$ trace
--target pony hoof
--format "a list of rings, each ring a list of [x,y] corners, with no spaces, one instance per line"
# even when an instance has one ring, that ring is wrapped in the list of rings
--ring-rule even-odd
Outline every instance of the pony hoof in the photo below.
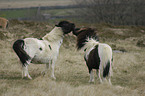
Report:
[[[111,81],[110,83],[109,81],[109,85],[112,85]]]
[[[55,76],[51,76],[52,78],[52,79],[56,80],[56,77]]]
[[[89,83],[94,83],[94,78],[93,80],[89,80]]]
[[[30,77],[24,76],[26,77],[22,77],[22,79],[30,79],[31,81],[32,77]]]
[[[32,80],[32,77],[28,77],[28,79]]]

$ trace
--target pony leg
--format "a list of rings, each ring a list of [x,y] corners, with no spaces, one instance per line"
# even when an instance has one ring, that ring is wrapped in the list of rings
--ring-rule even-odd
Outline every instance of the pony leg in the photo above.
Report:
[[[105,82],[110,84],[111,85],[112,85],[110,76],[106,77],[103,77],[103,83],[105,80]]]
[[[99,81],[99,69],[96,69],[97,80],[98,79]]]
[[[92,83],[90,82],[94,82],[94,77],[93,70],[91,70],[90,73],[90,78],[89,82]]]
[[[51,70],[52,60],[50,60],[49,63],[49,70]]]
[[[45,73],[46,75],[48,72],[49,64],[46,64]]]
[[[48,73],[48,69],[51,70],[51,66],[52,62],[51,60],[47,63],[46,64],[45,70],[40,73],[43,75],[43,76]]]
[[[109,73],[109,76],[107,77],[108,81],[111,86],[113,84],[111,83],[111,72]],[[111,69],[111,68],[110,68]],[[111,70],[110,71],[111,71]]]
[[[55,63],[56,62],[52,61],[51,68],[52,69],[51,72],[51,76],[53,79],[57,79],[56,78],[54,74],[54,71]]]
[[[110,60],[110,69],[108,79],[110,85],[112,85],[111,80],[111,76],[113,75],[112,66],[112,61],[114,60]]]
[[[27,70],[25,66],[22,65],[22,78],[26,77],[27,75],[26,69]]]
[[[109,67],[110,67],[108,71],[107,75],[104,76],[104,72],[103,75],[103,81],[108,81],[110,85],[112,85],[111,81],[111,77],[112,73],[111,75],[112,72],[111,61],[111,59],[109,63],[107,63],[107,64],[104,70],[106,69],[107,70],[106,68]]]
[[[99,68],[98,72],[99,70],[98,74],[100,81],[101,84],[103,82],[101,78],[101,73]]]
[[[33,78],[29,75],[28,68],[28,64],[27,66],[23,66],[22,69],[22,78],[27,77],[30,79],[31,79]]]
[[[40,73],[43,75],[43,76],[47,74],[48,72],[48,70],[49,64],[46,64],[45,70]]]
[[[111,67],[112,63],[111,65],[112,62],[110,62],[110,67],[108,79],[109,84],[112,85],[111,81],[112,71],[112,65]]]
[[[110,76],[108,80],[110,85],[112,85],[111,80]]]
[[[22,80],[24,77],[24,68],[23,67],[25,66],[22,66]]]
[[[32,78],[29,74],[28,70],[28,66],[26,66],[26,70],[27,76],[29,79],[33,79]]]

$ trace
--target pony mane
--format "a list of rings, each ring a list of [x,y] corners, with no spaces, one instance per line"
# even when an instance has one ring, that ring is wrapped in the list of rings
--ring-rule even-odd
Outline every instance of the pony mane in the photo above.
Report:
[[[94,29],[90,28],[80,28],[82,29],[78,30],[77,41],[77,48],[80,49],[86,44],[87,41],[88,43],[88,38],[92,38],[96,41],[98,41],[98,38],[96,34]]]
[[[58,39],[63,37],[63,32],[61,28],[59,27],[55,27],[50,31],[52,32],[50,32],[43,37],[43,38],[41,39],[46,40],[50,42],[56,42]]]
[[[85,43],[83,47],[80,49],[84,50],[89,49],[97,45],[99,45],[99,41],[94,40],[96,39],[91,38],[87,38]]]

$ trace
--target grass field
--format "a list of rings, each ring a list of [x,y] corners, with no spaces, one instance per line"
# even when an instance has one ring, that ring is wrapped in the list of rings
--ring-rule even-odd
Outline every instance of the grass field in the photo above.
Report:
[[[0,11],[0,17],[3,17],[9,19],[14,19],[23,18],[27,18],[36,16],[37,10],[38,9],[22,9],[20,10],[10,10],[4,11]]]
[[[58,6],[65,5],[72,5],[72,0],[0,0],[0,9],[7,8],[22,8],[31,7],[46,6],[55,6],[60,5]]]
[[[6,8],[8,9],[4,10],[0,10],[0,17],[3,17],[9,20],[15,19],[24,20],[22,19],[27,20],[35,20],[39,21],[45,18],[48,18],[43,21],[48,21],[50,19],[62,18],[66,17],[64,18],[77,19],[72,16],[77,16],[79,15],[74,12],[80,8],[64,8],[60,9],[56,8],[55,10],[55,7],[57,7],[57,5],[54,5],[54,8],[49,8],[47,10],[47,7],[43,7],[43,9],[41,5],[41,7],[37,6],[35,7],[37,8],[29,8],[25,7],[24,9],[23,7],[16,9],[11,8],[13,9]],[[50,16],[46,17],[44,16],[44,14],[48,14]],[[65,5],[66,4],[62,5],[65,6]],[[60,4],[59,6],[61,6]]]
[[[41,10],[39,14],[37,14],[38,8],[35,8],[31,9],[23,9],[9,10],[1,10],[0,13],[0,17],[3,17],[9,19],[7,20],[18,19],[31,19],[29,20],[37,19],[35,20],[40,21],[41,18],[43,18],[45,17],[41,15],[45,14],[50,14],[51,18],[44,20],[45,21],[52,21],[49,19],[55,19],[52,17],[61,16],[74,16],[75,10],[78,10],[76,9],[71,8],[67,9],[55,9]],[[73,17],[70,17],[72,18],[68,18],[71,19],[77,19]]]
[[[77,39],[71,34],[65,36],[64,41],[60,49],[60,53],[56,65],[55,70],[56,80],[52,80],[49,76],[44,76],[40,73],[45,69],[45,65],[40,65],[30,64],[29,69],[30,74],[33,79],[31,80],[21,78],[21,66],[19,60],[16,55],[12,49],[13,42],[17,39],[29,37],[41,38],[43,36],[47,33],[54,27],[55,23],[45,23],[22,21],[14,21],[10,21],[10,25],[8,29],[4,30],[0,28],[0,88],[0,96],[19,96],[17,95],[26,96],[145,96],[145,58],[144,60],[145,54],[145,47],[137,47],[137,41],[145,37],[145,28],[143,27],[114,26],[102,24],[82,24],[76,23],[77,26],[87,26],[98,29],[97,33],[100,38],[100,42],[108,43],[114,50],[123,50],[127,51],[123,53],[113,53],[114,62],[113,67],[113,72],[112,83],[113,85],[111,86],[107,84],[99,84],[99,80],[97,78],[94,72],[95,78],[95,83],[88,83],[89,79],[89,75],[87,67],[83,58],[83,51],[77,51],[75,43]]]

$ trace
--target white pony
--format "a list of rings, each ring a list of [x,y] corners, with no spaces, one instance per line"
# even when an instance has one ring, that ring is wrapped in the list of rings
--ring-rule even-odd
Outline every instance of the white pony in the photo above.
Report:
[[[59,24],[54,27],[54,29],[43,37],[42,40],[40,40],[36,38],[30,38],[20,39],[14,42],[13,47],[14,51],[15,51],[19,58],[22,63],[22,78],[24,77],[28,77],[29,79],[33,79],[32,78],[29,74],[28,70],[28,66],[30,63],[41,64],[46,64],[46,68],[45,73],[47,73],[49,67],[50,70],[51,68],[51,77],[54,79],[56,79],[54,75],[54,71],[55,63],[57,59],[57,57],[59,53],[59,49],[63,41],[64,35],[74,30],[75,26],[73,23],[69,23],[68,21],[60,21]]]
[[[105,80],[109,79],[108,80],[111,85],[111,78],[110,78],[112,74],[112,60],[113,62],[112,55],[112,49],[108,44],[100,43],[98,41],[98,37],[96,35],[95,30],[94,30],[90,28],[82,28],[80,29],[76,29],[74,32],[73,30],[73,34],[77,36],[77,45],[78,49],[84,50],[85,52],[84,58],[86,62],[90,75],[90,79],[89,82],[94,82],[93,70],[91,69],[96,69],[96,72],[99,78],[101,83]],[[102,79],[103,77],[103,81]]]

